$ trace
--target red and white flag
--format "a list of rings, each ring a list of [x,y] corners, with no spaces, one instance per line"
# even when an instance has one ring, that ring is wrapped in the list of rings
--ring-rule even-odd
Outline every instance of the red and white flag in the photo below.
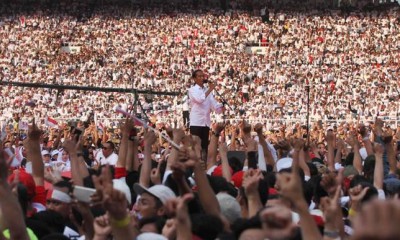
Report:
[[[45,124],[51,128],[58,128],[58,122],[54,119],[50,117],[47,117],[45,123]]]
[[[25,16],[21,16],[20,18],[19,16],[19,20],[22,27],[25,27],[26,23],[26,19]]]

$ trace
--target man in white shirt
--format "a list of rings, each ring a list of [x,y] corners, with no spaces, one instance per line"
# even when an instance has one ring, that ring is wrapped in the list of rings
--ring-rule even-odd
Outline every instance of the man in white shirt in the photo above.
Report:
[[[207,158],[207,152],[209,141],[209,133],[211,122],[211,116],[210,118],[211,111],[215,111],[218,113],[222,112],[223,110],[222,104],[217,103],[212,93],[215,87],[213,82],[208,83],[208,89],[204,87],[204,74],[202,70],[195,70],[192,75],[195,85],[190,88],[189,91],[190,105],[191,109],[190,114],[190,133],[193,135],[199,136],[201,140],[202,150],[202,158],[205,162]]]
[[[183,96],[182,103],[182,115],[185,127],[188,128],[189,126],[190,117],[189,116],[189,98],[188,94],[186,94]]]
[[[116,163],[118,159],[118,155],[114,152],[115,144],[109,141],[105,143],[104,142],[102,149],[102,151],[99,151],[96,155],[96,160],[97,164],[104,165],[108,164],[114,166]]]

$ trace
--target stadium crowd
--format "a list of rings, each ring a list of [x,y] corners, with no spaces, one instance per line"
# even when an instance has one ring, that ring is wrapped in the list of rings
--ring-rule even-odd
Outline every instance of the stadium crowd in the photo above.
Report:
[[[218,9],[204,9],[182,8],[178,10],[168,8],[134,9],[111,5],[90,8],[83,3],[69,4],[62,2],[50,9],[18,11],[11,6],[2,8],[0,64],[2,81],[10,81],[108,87],[134,88],[142,90],[181,92],[180,97],[140,95],[140,99],[146,112],[168,122],[181,121],[182,99],[191,83],[191,71],[201,68],[207,71],[210,79],[218,84],[217,90],[223,95],[233,110],[227,113],[227,118],[234,118],[240,114],[247,119],[304,119],[307,111],[307,99],[306,84],[311,85],[310,96],[311,117],[316,120],[370,118],[378,115],[394,120],[398,114],[399,40],[399,8],[392,8],[386,11],[355,12],[345,13],[336,10],[314,11],[296,11],[270,10],[269,21],[262,22],[260,17],[241,9],[224,12]],[[36,101],[36,110],[27,109],[25,113],[35,115],[37,119],[43,119],[47,116],[60,119],[86,118],[87,113],[94,111],[99,118],[117,118],[113,108],[117,105],[132,109],[133,97],[129,94],[110,94],[69,91],[60,92],[43,90],[29,92],[24,89],[3,87],[1,109],[4,117],[11,118],[14,113],[21,113],[27,101]],[[266,47],[265,55],[246,54],[246,46],[250,43],[260,44]],[[61,47],[68,44],[80,47],[80,52],[73,54],[62,52]]]
[[[399,7],[370,11],[313,10],[298,5],[290,10],[276,10],[262,6],[242,10],[241,1],[232,1],[228,12],[213,8],[188,6],[188,1],[181,1],[181,6],[144,8],[75,1],[50,1],[48,7],[15,5],[9,4],[0,8],[0,80],[7,81],[69,85],[130,88],[180,92],[178,97],[141,95],[142,108],[134,105],[134,97],[130,94],[48,90],[2,86],[0,102],[1,118],[0,181],[0,238],[14,239],[332,239],[400,239],[400,203],[398,197],[400,190],[400,127],[383,121],[398,119],[400,48]],[[202,68],[227,102],[226,115],[214,117],[206,161],[200,158],[200,139],[190,135],[181,117],[188,88],[193,84],[192,71]],[[163,134],[158,135],[133,119],[117,113],[115,109],[144,111],[149,117],[150,124]],[[306,86],[310,86],[310,126],[304,125],[307,112],[307,95]],[[265,47],[266,55],[248,54],[248,46]],[[77,53],[62,52],[62,46],[81,47]],[[266,119],[284,119],[268,126]],[[248,121],[219,121],[239,117]],[[267,18],[262,18],[260,8],[269,13]],[[326,120],[341,120],[330,125]]]

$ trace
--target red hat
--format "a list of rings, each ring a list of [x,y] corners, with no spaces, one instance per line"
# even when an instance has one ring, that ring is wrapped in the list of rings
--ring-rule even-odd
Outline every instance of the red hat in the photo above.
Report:
[[[312,215],[312,216],[314,220],[317,225],[317,226],[322,227],[324,226],[324,221],[322,217],[318,215]]]
[[[222,169],[222,165],[219,165],[219,166],[215,168],[211,175],[214,176],[223,176]],[[233,172],[233,171],[231,167],[229,167],[229,170],[232,176]]]
[[[19,182],[23,184],[26,188],[29,199],[33,199],[34,195],[35,197],[35,192],[36,186],[35,182],[32,176],[29,174],[23,169],[21,169],[14,171],[8,178],[8,182],[11,183],[13,182],[17,174],[16,175],[16,171],[18,171],[18,178]]]
[[[243,185],[242,184],[244,173],[244,171],[239,171],[234,174],[233,175],[231,179],[234,183],[235,187],[239,188]]]

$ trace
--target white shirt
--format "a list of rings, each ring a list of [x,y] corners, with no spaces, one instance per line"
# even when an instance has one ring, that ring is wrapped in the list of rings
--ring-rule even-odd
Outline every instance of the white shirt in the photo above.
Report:
[[[101,164],[99,165],[106,165],[106,164],[114,166],[116,163],[118,159],[118,155],[115,153],[114,152],[107,157],[107,158],[104,156],[102,151],[101,150],[96,154],[96,158],[95,156],[97,162]]]
[[[185,111],[189,111],[189,100],[188,95],[185,95],[183,98],[182,103],[183,101],[182,106],[182,110]]]
[[[211,92],[206,98],[205,92],[206,94],[207,88],[202,88],[196,84],[189,89],[190,107],[191,107],[190,116],[190,126],[211,126],[211,119],[210,114],[212,110],[218,113],[221,111],[222,105],[217,102]]]

